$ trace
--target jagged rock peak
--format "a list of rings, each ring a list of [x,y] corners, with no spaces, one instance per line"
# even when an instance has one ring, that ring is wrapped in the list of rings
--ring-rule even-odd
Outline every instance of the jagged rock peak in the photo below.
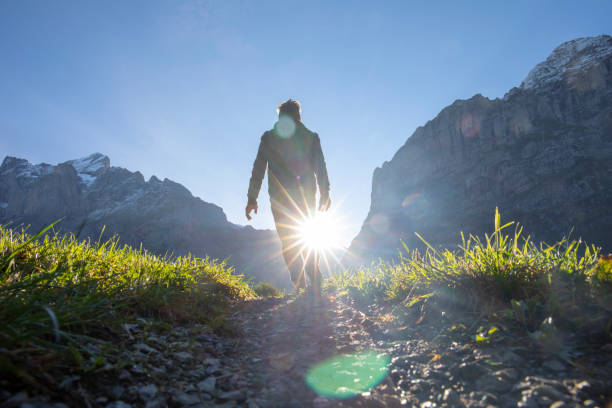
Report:
[[[536,89],[554,82],[564,80],[570,80],[574,74],[584,73],[597,66],[605,59],[612,56],[612,37],[608,35],[601,35],[594,37],[587,37],[575,39],[564,43],[555,48],[545,61],[541,62],[532,69],[521,84],[521,89]]]
[[[6,156],[3,161],[0,167],[0,174],[5,175],[11,173],[15,174],[17,177],[36,178],[42,175],[49,174],[52,170],[53,166],[45,163],[34,165],[25,159],[18,158],[10,156]]]
[[[65,163],[72,165],[78,173],[94,176],[98,175],[106,170],[110,167],[110,161],[109,157],[100,153],[95,153],[83,158],[68,161]]]

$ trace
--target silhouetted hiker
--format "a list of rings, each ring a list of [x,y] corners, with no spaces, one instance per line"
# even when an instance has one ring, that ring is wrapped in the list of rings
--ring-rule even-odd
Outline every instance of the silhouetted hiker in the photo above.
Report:
[[[300,242],[298,229],[300,224],[305,218],[314,216],[316,207],[316,191],[318,183],[320,196],[319,211],[325,211],[330,207],[328,175],[318,135],[305,127],[301,120],[299,102],[290,99],[278,107],[279,118],[273,129],[265,132],[262,137],[250,180],[246,210],[247,219],[251,219],[250,213],[254,210],[257,214],[257,199],[267,165],[269,190],[272,211],[277,231],[282,244],[282,254],[290,272],[291,278],[296,288],[305,287],[305,272],[308,276],[313,294],[319,295],[321,283],[318,268],[318,257],[315,251],[310,251]]]

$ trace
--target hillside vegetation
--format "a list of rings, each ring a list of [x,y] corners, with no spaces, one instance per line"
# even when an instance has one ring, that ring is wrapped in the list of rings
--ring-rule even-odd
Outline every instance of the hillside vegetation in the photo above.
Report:
[[[552,341],[556,330],[563,328],[581,335],[590,342],[601,345],[611,340],[612,310],[612,256],[600,256],[598,247],[586,245],[579,240],[564,239],[554,244],[536,243],[522,236],[522,229],[517,226],[513,234],[505,233],[514,223],[501,224],[500,213],[496,210],[494,232],[483,239],[473,236],[466,238],[461,234],[462,242],[457,251],[435,249],[419,236],[428,247],[424,253],[406,247],[398,262],[380,262],[355,270],[350,270],[329,279],[327,285],[345,292],[364,304],[384,303],[392,307],[396,314],[420,323],[427,319],[431,322],[447,322],[455,328],[466,326],[459,324],[462,320],[473,321],[493,320],[499,323],[488,333],[476,335],[478,340],[485,340],[501,327],[516,327],[537,341]]]
[[[60,365],[67,369],[88,372],[123,364],[118,357],[120,333],[129,332],[130,323],[147,319],[169,330],[173,322],[205,323],[214,328],[223,328],[223,317],[231,301],[254,298],[255,294],[246,283],[222,262],[188,256],[175,258],[154,256],[146,251],[118,245],[118,239],[101,242],[80,242],[73,236],[61,236],[50,233],[50,227],[35,236],[0,227],[0,352],[0,375],[8,374],[34,385],[37,371]]]

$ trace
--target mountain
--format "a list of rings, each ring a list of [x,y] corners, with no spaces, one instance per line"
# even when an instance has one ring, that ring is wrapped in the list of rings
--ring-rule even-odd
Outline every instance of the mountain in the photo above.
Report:
[[[30,225],[30,231],[37,231],[63,217],[56,230],[78,234],[79,238],[104,239],[119,235],[121,242],[136,247],[142,244],[145,249],[158,254],[184,255],[190,253],[199,257],[208,256],[219,259],[229,258],[229,264],[234,265],[237,272],[260,281],[270,282],[281,288],[290,289],[292,286],[280,254],[280,243],[275,232],[244,227],[230,223],[221,208],[193,196],[184,186],[167,179],[161,180],[153,176],[146,182],[141,172],[132,172],[123,168],[110,166],[110,159],[99,152],[84,158],[55,165],[43,164],[34,165],[23,159],[7,156],[0,167],[0,224],[9,226]]]
[[[495,207],[499,207],[503,220],[518,221],[534,239],[554,243],[573,229],[572,236],[612,251],[612,52],[612,36],[602,35],[568,41],[556,48],[548,58],[533,69],[518,88],[513,88],[501,99],[489,99],[478,94],[468,100],[458,100],[441,111],[437,117],[415,131],[389,162],[374,170],[369,214],[349,250],[362,261],[378,257],[388,258],[396,255],[402,239],[410,247],[423,246],[414,231],[433,245],[455,248],[460,239],[459,232],[481,235],[492,230]]]

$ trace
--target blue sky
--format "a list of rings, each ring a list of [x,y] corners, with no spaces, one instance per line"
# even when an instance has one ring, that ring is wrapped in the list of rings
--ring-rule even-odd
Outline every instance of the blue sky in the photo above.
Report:
[[[329,170],[333,201],[343,203],[339,211],[348,224],[346,245],[358,231],[369,209],[372,171],[390,158],[414,131],[455,100],[469,98],[478,92],[493,99],[519,84],[533,66],[544,59],[557,44],[579,37],[612,33],[612,1],[445,1],[193,1],[86,1],[0,0],[0,154],[26,158],[33,162],[56,163],[98,152],[109,155],[112,165],[180,182],[203,200],[222,206],[230,221],[245,225],[244,211],[249,176],[261,134],[275,123],[277,104],[289,98],[301,101],[303,122],[320,135]],[[265,183],[260,196],[260,212],[251,223],[256,229],[273,227]]]

